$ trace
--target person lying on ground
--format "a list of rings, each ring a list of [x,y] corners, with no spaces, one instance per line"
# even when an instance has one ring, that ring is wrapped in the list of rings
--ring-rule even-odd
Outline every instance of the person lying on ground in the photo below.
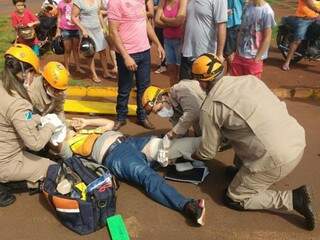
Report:
[[[136,137],[126,137],[120,132],[111,130],[114,126],[114,122],[107,119],[92,119],[74,118],[70,123],[79,133],[69,131],[68,142],[72,151],[76,154],[93,160],[107,167],[119,179],[142,186],[148,196],[155,201],[167,207],[178,211],[184,214],[188,217],[196,224],[201,226],[204,225],[205,207],[205,203],[203,199],[196,200],[185,197],[166,182],[163,178],[150,167],[150,161],[158,159],[158,155],[161,149],[163,140],[154,136]],[[196,150],[199,142],[199,138],[185,138],[183,139],[177,139],[172,141],[171,146],[168,150],[168,159],[172,160],[181,157],[190,158],[191,152]],[[89,126],[100,126],[93,130],[87,130],[81,131],[84,127]]]

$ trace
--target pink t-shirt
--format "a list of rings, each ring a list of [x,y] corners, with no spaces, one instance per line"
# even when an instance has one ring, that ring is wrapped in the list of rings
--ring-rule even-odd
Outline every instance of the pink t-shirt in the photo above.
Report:
[[[119,23],[119,34],[124,47],[127,51],[130,54],[142,52],[150,49],[150,46],[147,34],[146,25],[146,11],[145,0],[109,0],[109,3],[107,11],[108,21],[115,21]]]
[[[78,30],[78,27],[72,22],[71,17],[72,5],[73,5],[72,1],[69,3],[67,3],[63,0],[59,2],[58,7],[60,21],[59,26],[59,28],[67,30]]]
[[[178,26],[180,27],[167,27],[163,29],[163,33],[165,38],[174,39],[178,39],[182,38],[183,34],[183,30],[182,26]],[[174,5],[171,6],[167,5],[167,0],[166,3],[164,6],[163,11],[164,16],[170,18],[175,18],[177,15],[179,10],[180,2],[179,0],[176,0]]]

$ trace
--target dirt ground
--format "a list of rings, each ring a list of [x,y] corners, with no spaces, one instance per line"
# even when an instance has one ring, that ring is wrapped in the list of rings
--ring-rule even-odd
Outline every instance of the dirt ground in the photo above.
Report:
[[[231,164],[233,157],[233,151],[229,150],[216,156],[216,160],[208,162],[211,173],[203,184],[197,186],[189,184],[170,182],[177,189],[186,196],[197,198],[204,198],[206,202],[206,225],[201,228],[192,227],[188,221],[179,213],[164,207],[147,198],[140,189],[125,183],[122,183],[118,192],[117,213],[123,215],[132,240],[174,240],[179,239],[216,240],[260,240],[275,239],[279,240],[290,239],[303,240],[320,239],[320,229],[310,232],[303,229],[303,222],[301,217],[295,214],[275,213],[258,211],[246,212],[237,212],[224,207],[221,200],[228,183],[224,173],[225,167]],[[48,205],[41,195],[33,196],[22,194],[17,196],[17,202],[9,207],[0,209],[0,222],[1,240],[10,240],[14,239],[21,240],[64,239],[68,240],[79,239],[110,239],[105,228],[90,235],[81,237],[62,226],[59,221],[55,218]],[[286,178],[272,187],[276,189],[291,189],[306,183],[312,187],[314,196],[314,205],[316,209],[320,209],[320,181],[319,176],[320,158],[319,141],[320,129],[318,125],[320,121],[320,102],[302,102],[286,101],[289,111],[306,130],[307,147],[303,159],[296,169]],[[263,78],[270,88],[279,87],[292,87],[299,86],[320,87],[319,71],[319,63],[303,61],[295,66],[290,72],[283,72],[280,67],[283,60],[279,52],[273,45],[269,58],[266,62]],[[277,17],[293,13],[295,1],[282,0],[278,5],[273,6]],[[124,133],[135,135],[150,133],[141,127],[134,124],[135,119],[131,118],[130,123],[121,129]],[[158,127],[154,134],[164,133],[170,128],[170,124],[165,120],[152,115],[151,119]],[[168,77],[164,74],[152,74],[152,83],[162,87],[167,87],[169,82]],[[11,1],[0,0],[0,14],[7,14],[12,10]],[[73,79],[80,79],[79,84],[92,84],[84,76],[74,75]],[[39,8],[39,0],[33,0],[27,4],[34,10]],[[58,59],[53,54],[41,60],[45,63],[49,59]],[[104,85],[116,86],[116,81],[104,81]],[[153,69],[157,63],[155,55],[153,52]],[[85,61],[81,64],[85,68]]]

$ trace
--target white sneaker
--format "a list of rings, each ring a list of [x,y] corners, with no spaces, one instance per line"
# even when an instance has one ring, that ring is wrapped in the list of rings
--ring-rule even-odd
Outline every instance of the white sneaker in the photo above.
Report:
[[[161,66],[154,72],[157,74],[164,72],[168,71],[167,70],[167,67],[165,66]]]

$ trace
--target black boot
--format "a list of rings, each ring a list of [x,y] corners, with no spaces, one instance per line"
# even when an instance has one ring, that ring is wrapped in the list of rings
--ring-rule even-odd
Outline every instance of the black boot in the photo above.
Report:
[[[239,202],[236,202],[231,199],[227,194],[227,192],[226,190],[223,201],[225,205],[229,208],[234,209],[232,210],[243,211],[245,210]]]
[[[10,182],[2,184],[7,187],[10,193],[21,193],[28,192],[29,190],[27,186],[27,182],[25,181],[17,181],[13,182]]]
[[[232,179],[233,179],[238,172],[239,170],[237,167],[233,166],[227,166],[225,170],[225,174],[227,178]]]
[[[316,225],[316,218],[315,214],[311,205],[312,200],[311,199],[311,195],[309,190],[307,186],[304,185],[292,191],[293,199],[293,208],[299,213],[305,217],[306,227],[310,231],[314,229]]]
[[[2,184],[0,184],[0,207],[5,207],[15,202],[16,198],[14,195],[9,192],[8,188],[7,188]]]

